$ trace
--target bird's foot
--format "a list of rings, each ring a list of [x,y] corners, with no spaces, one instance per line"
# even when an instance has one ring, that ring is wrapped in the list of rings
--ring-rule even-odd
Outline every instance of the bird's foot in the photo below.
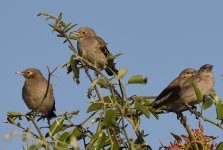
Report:
[[[97,71],[94,71],[94,75],[98,78],[99,74]]]
[[[196,116],[196,120],[197,119],[201,116],[201,113],[197,111],[197,107],[195,106],[191,106],[193,107],[189,108],[189,111]]]
[[[26,112],[26,116],[33,116],[35,114],[33,113],[35,112],[31,111],[27,113]]]
[[[190,110],[191,114],[195,114],[197,111],[197,107],[195,106],[191,106],[193,107],[189,107],[189,112]]]
[[[27,113],[26,114],[25,116],[28,121],[29,121],[33,118],[35,118],[35,112],[33,111],[31,111]]]

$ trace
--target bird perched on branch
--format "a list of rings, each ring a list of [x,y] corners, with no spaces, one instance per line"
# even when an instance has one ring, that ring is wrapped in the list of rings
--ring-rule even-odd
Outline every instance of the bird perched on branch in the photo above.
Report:
[[[185,82],[188,78],[194,75],[197,71],[195,69],[191,68],[188,68],[184,70],[179,74],[179,76],[172,81],[170,83],[158,96],[152,104],[155,109],[156,107],[156,109],[166,105],[166,104],[171,103],[171,100],[168,100],[168,97],[173,94],[174,90],[178,88],[179,88],[179,86]]]
[[[209,96],[210,93],[212,88],[213,88],[215,81],[212,71],[213,66],[209,64],[202,65],[195,75],[193,75],[187,79],[180,85],[175,88],[174,89],[167,97],[163,99],[161,104],[156,106],[154,104],[154,108],[161,108],[164,106],[167,111],[177,112],[181,112],[190,108],[190,106],[193,106],[201,102],[202,101],[199,101],[195,92],[193,84],[194,85],[196,85],[200,91],[203,98],[204,99]]]
[[[54,98],[52,85],[48,85],[48,81],[47,81],[39,70],[35,68],[29,68],[21,72],[16,72],[17,74],[22,75],[25,77],[25,82],[22,91],[22,97],[25,103],[29,109],[33,111],[38,113],[42,113],[45,118],[50,119],[57,116],[56,115],[54,112],[55,110],[55,100]]]
[[[109,57],[111,54],[107,48],[106,43],[103,39],[96,35],[95,31],[92,29],[88,27],[81,27],[75,32],[74,32],[78,38],[77,47],[79,55],[89,62],[93,65],[100,70],[105,70],[109,76],[112,76],[115,72],[115,74],[119,72],[118,71],[115,67],[114,59],[110,59]],[[89,66],[90,68],[94,69],[93,67]]]

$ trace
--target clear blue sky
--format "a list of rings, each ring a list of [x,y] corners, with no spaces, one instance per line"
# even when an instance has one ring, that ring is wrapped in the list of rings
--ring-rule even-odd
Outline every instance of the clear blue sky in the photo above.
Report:
[[[126,0],[120,1],[116,0],[106,1],[101,0],[87,1],[43,1],[25,0],[21,1],[3,0],[0,6],[1,29],[0,44],[1,53],[0,57],[1,75],[1,91],[0,98],[1,102],[0,145],[4,145],[5,149],[22,149],[21,144],[21,138],[16,137],[6,141],[3,140],[3,135],[18,129],[3,123],[6,119],[6,111],[16,111],[24,113],[29,111],[23,102],[21,96],[21,90],[23,85],[24,79],[14,73],[29,67],[35,67],[40,69],[46,77],[47,73],[46,66],[55,67],[67,61],[72,53],[55,35],[51,30],[44,18],[35,16],[40,12],[47,11],[54,15],[63,12],[65,20],[69,22],[78,23],[78,27],[85,26],[94,28],[98,35],[102,37],[105,41],[109,43],[108,47],[112,53],[116,54],[121,52],[125,54],[116,60],[118,68],[128,68],[128,73],[125,80],[132,75],[137,74],[147,75],[149,79],[148,85],[134,86],[127,87],[129,97],[134,94],[141,95],[156,95],[174,78],[184,69],[189,67],[198,68],[204,64],[209,63],[214,65],[214,73],[216,80],[215,88],[219,96],[223,97],[222,90],[223,82],[220,76],[223,72],[222,60],[223,54],[223,1],[180,1],[176,0],[162,1],[154,1],[144,0],[131,2]],[[86,89],[91,85],[85,76],[82,72],[81,80],[81,84],[78,86],[73,83],[72,77],[67,75],[64,69],[59,68],[56,73],[61,76],[51,80],[55,85],[54,90],[56,101],[56,105],[58,112],[64,112],[80,109],[80,114],[75,121],[78,123],[83,118],[87,116],[86,111],[89,101],[86,96]],[[145,139],[155,150],[160,146],[159,141],[162,140],[165,146],[173,139],[169,132],[174,132],[178,134],[186,133],[174,114],[160,115],[160,120],[142,118],[142,127],[146,133],[151,134]],[[214,126],[204,123],[207,134],[219,136],[219,140],[223,138],[221,130]],[[189,122],[193,128],[197,128],[197,122],[192,115],[186,112]],[[215,119],[215,108],[213,107],[205,112],[205,116]]]

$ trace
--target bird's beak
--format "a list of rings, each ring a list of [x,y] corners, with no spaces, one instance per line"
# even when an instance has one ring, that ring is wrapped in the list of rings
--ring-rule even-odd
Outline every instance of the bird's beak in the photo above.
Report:
[[[20,75],[24,75],[24,73],[22,72],[16,72],[16,74]]]
[[[210,65],[210,71],[212,71],[213,67],[213,65]]]

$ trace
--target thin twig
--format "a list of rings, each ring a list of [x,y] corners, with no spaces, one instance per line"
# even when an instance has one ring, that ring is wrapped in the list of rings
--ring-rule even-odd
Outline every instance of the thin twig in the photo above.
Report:
[[[48,93],[50,86],[50,82],[52,74],[57,70],[57,67],[51,72],[48,66],[47,65],[48,75],[47,86],[46,91],[42,100],[37,110],[38,113],[38,111],[42,105],[48,94]]]
[[[94,112],[87,118],[81,123],[78,125],[82,126],[95,115],[99,110],[98,110]]]
[[[110,130],[114,136],[115,141],[119,149],[121,146],[119,140],[119,139],[116,134],[115,130],[113,128],[111,129]]]
[[[212,124],[216,126],[222,130],[223,130],[223,126],[221,126],[221,123],[218,123],[211,120],[207,118],[203,115],[200,115],[200,116],[203,120]]]
[[[29,130],[28,129],[21,126],[16,125],[18,124],[12,124],[19,128],[24,130],[22,131],[28,133],[29,133],[35,137],[35,138],[39,139],[39,136],[33,132]]]
[[[39,127],[35,121],[35,118],[32,116],[27,116],[28,119],[30,119],[36,129],[39,134],[41,140],[45,140],[45,139]]]
[[[119,87],[121,92],[122,106],[124,106],[124,98],[125,100],[123,90],[123,85],[120,79],[118,80],[119,84]]]
[[[190,129],[190,128],[188,124],[185,116],[182,116],[182,118],[181,122],[184,127],[186,130],[188,134],[190,139],[192,142],[195,141],[195,138],[191,130]],[[195,143],[193,144],[194,150],[199,150],[199,148],[197,144],[198,143]]]

